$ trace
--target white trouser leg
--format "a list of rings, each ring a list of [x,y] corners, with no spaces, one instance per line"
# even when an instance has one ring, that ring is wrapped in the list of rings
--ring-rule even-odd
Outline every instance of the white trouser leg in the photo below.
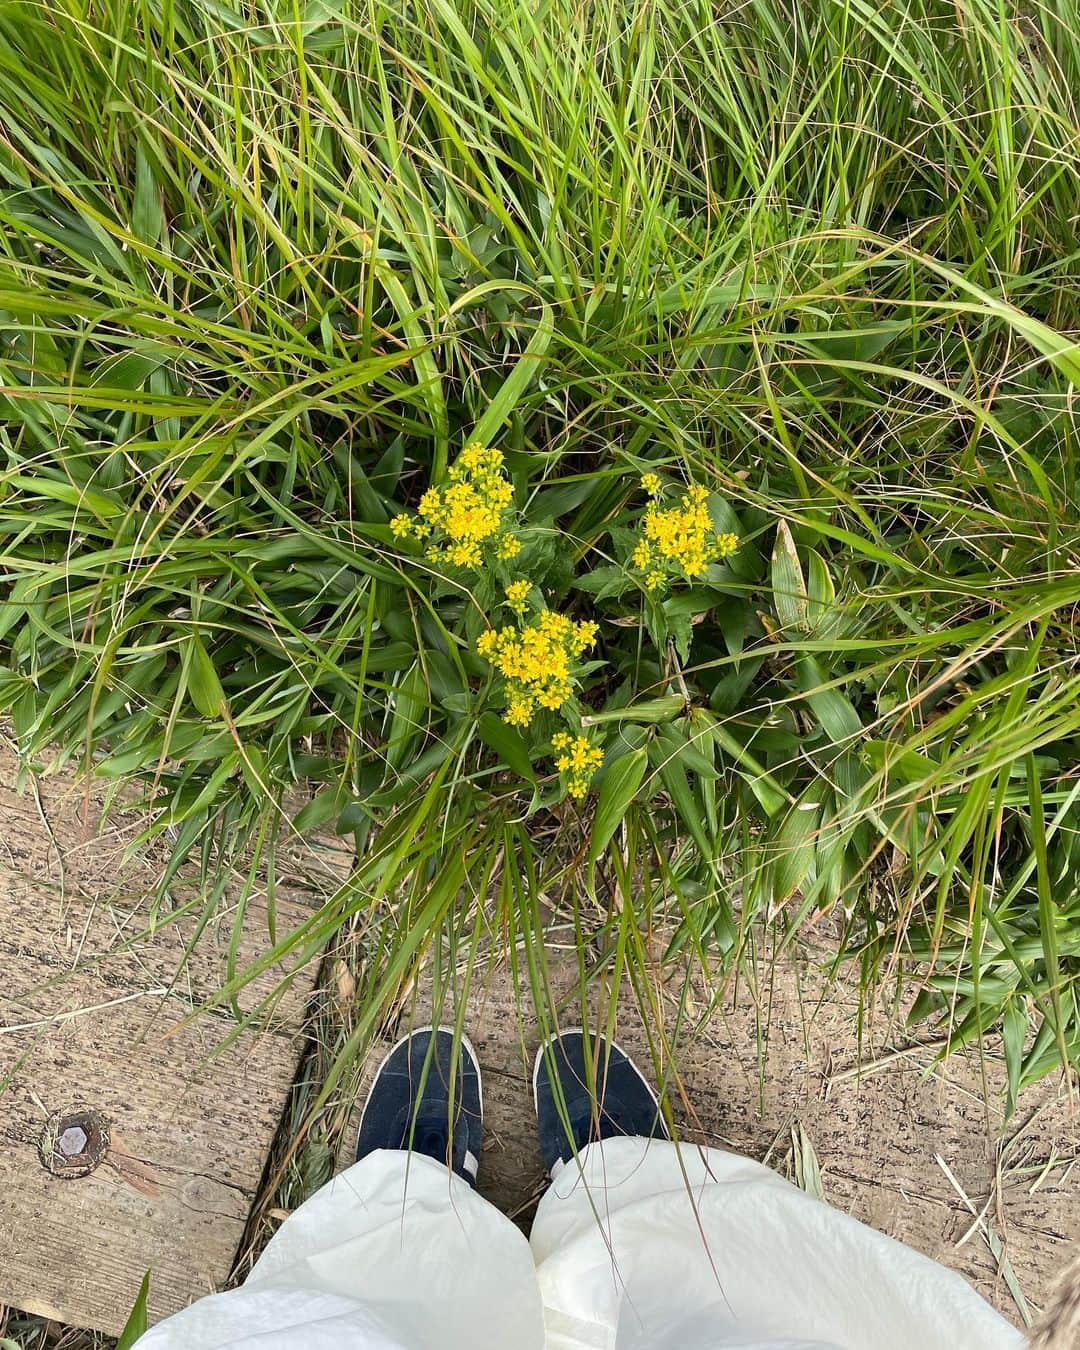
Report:
[[[139,1342],[139,1350],[510,1350],[543,1350],[544,1336],[542,1313],[529,1244],[514,1225],[444,1165],[420,1154],[379,1150],[336,1177],[285,1220],[241,1288],[204,1299],[150,1330]]]
[[[540,1204],[531,1238],[548,1330],[547,1350],[782,1350],[835,1350],[1018,1350],[1024,1339],[957,1275],[799,1190],[769,1169],[734,1154],[653,1140],[616,1138],[591,1146],[561,1171]]]

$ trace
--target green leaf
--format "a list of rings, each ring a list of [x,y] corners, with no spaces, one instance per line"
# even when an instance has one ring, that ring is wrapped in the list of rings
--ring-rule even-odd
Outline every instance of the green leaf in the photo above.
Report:
[[[929,783],[940,770],[940,766],[925,754],[888,741],[868,740],[863,743],[861,750],[864,760],[875,769],[887,769],[889,777],[910,783]]]
[[[482,740],[502,761],[509,768],[521,778],[535,784],[535,771],[525,742],[519,731],[488,711],[479,720],[477,729]]]
[[[389,768],[399,768],[420,735],[423,728],[428,705],[425,678],[419,662],[415,662],[401,679],[394,692],[393,709],[386,753]]]
[[[709,728],[709,733],[719,748],[735,760],[747,785],[768,816],[775,816],[792,800],[791,796],[746,747],[740,743],[727,726],[717,721],[714,715],[703,709],[696,709],[693,716],[698,724]]]
[[[110,496],[94,488],[58,481],[48,478],[16,474],[6,480],[9,486],[29,493],[38,494],[79,509],[87,509],[104,521],[114,520],[125,514],[125,508]]]
[[[1025,1045],[1028,1029],[1028,1016],[1023,997],[1018,994],[1006,1003],[1002,1023],[1003,1044],[1006,1066],[1008,1087],[1006,1109],[1006,1118],[1010,1117],[1014,1111],[1020,1087]]]
[[[164,233],[164,217],[162,209],[161,190],[156,180],[153,165],[143,147],[140,143],[135,150],[135,185],[132,215],[132,233],[143,243],[154,246],[158,245]]]
[[[770,579],[775,609],[781,624],[785,629],[808,629],[808,601],[806,585],[791,531],[786,521],[782,519],[778,523],[770,571]]]
[[[659,734],[663,736],[685,768],[703,778],[714,779],[720,777],[712,756],[714,744],[711,734],[696,727],[692,717],[686,717],[674,724],[670,730],[666,728]]]
[[[134,1304],[117,1342],[115,1350],[129,1350],[147,1330],[148,1326],[147,1306],[152,1272],[148,1269],[144,1275]]]
[[[628,706],[601,710],[583,717],[583,725],[595,725],[612,722],[630,722],[658,724],[670,721],[680,713],[685,712],[686,700],[680,695],[671,695],[651,700],[643,700]]]
[[[715,851],[688,776],[681,764],[666,753],[662,744],[654,742],[650,749],[650,759],[658,769],[660,777],[680,821],[695,843],[703,859],[710,861]]]
[[[787,813],[782,821],[769,850],[773,858],[772,880],[773,900],[778,903],[783,903],[803,886],[815,867],[819,829],[821,820],[821,807],[815,799],[800,799]]]
[[[810,550],[807,557],[807,622],[811,631],[819,630],[829,617],[835,603],[835,589],[831,575],[825,562],[816,550]]]
[[[800,658],[797,666],[799,687],[804,693],[808,704],[831,742],[836,745],[855,740],[863,734],[863,724],[852,703],[837,689],[820,687],[827,683],[826,676],[815,659],[805,655]]]
[[[293,821],[293,827],[300,834],[317,829],[338,816],[342,810],[343,794],[340,784],[323,789],[297,813]]]
[[[497,440],[507,420],[531,382],[537,377],[542,367],[542,359],[551,340],[554,328],[554,318],[552,308],[544,302],[537,328],[510,375],[488,404],[484,413],[475,426],[471,438],[486,445]]]
[[[593,864],[604,851],[624,817],[642,782],[647,765],[648,755],[647,749],[643,747],[623,756],[608,766],[601,783],[588,855],[589,863]]]
[[[910,331],[912,325],[906,320],[886,320],[875,323],[869,320],[866,326],[855,329],[834,329],[805,333],[798,332],[787,335],[787,340],[816,356],[826,363],[835,362],[841,369],[853,361],[869,361],[876,357],[901,335]]]
[[[690,661],[690,652],[693,636],[693,615],[702,611],[701,601],[694,596],[682,595],[671,597],[663,603],[662,608],[667,624],[669,637],[674,643],[676,652],[681,663],[686,664]]]
[[[188,641],[187,682],[192,701],[199,712],[208,717],[220,716],[225,707],[225,695],[214,665],[198,634],[192,634]]]
[[[612,564],[598,566],[576,580],[577,589],[594,596],[597,601],[610,598],[617,598],[635,587],[636,583],[626,568]]]

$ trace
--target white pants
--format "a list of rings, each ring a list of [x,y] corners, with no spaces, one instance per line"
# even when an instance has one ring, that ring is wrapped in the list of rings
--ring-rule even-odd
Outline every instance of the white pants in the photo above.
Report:
[[[621,1137],[591,1146],[563,1169],[541,1201],[529,1242],[511,1222],[442,1165],[422,1155],[378,1151],[338,1176],[286,1220],[241,1288],[206,1298],[146,1333],[139,1350],[564,1350],[926,1350],[1016,1350],[1025,1340],[954,1273],[804,1193],[770,1170],[737,1154]]]

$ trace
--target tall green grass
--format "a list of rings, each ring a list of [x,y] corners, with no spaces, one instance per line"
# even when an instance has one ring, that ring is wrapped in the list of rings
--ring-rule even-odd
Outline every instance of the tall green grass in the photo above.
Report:
[[[0,5],[0,585],[0,697],[30,763],[75,759],[121,786],[137,781],[174,852],[162,902],[183,859],[199,860],[207,919],[218,905],[225,859],[247,855],[270,876],[281,830],[332,827],[357,838],[357,872],[298,933],[274,932],[266,964],[310,960],[342,925],[363,919],[370,949],[362,1037],[423,960],[472,973],[487,946],[505,947],[531,981],[546,1019],[544,930],[563,923],[580,949],[584,983],[600,968],[632,983],[647,1007],[657,951],[719,977],[765,926],[781,944],[829,908],[868,982],[914,959],[924,986],[917,1013],[944,1017],[955,1045],[1002,1027],[1011,1091],[1080,1054],[1080,692],[1076,388],[1079,378],[1080,27],[1074,5],[947,0],[572,4],[567,0],[251,0],[53,0]],[[747,564],[725,598],[683,613],[683,651],[660,660],[632,647],[644,621],[598,594],[617,669],[590,697],[640,771],[601,791],[599,815],[543,806],[484,711],[479,680],[422,566],[398,555],[385,524],[477,432],[506,451],[522,507],[560,532],[578,575],[608,562],[608,531],[646,464],[686,465],[734,504]],[[298,780],[322,785],[298,815],[285,806]],[[663,726],[634,708],[681,693]],[[250,973],[236,970],[221,998],[237,998]]]

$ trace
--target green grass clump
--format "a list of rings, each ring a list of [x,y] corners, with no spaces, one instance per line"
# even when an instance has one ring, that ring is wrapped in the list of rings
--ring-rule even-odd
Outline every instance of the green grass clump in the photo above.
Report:
[[[267,962],[308,960],[344,923],[370,915],[370,1024],[436,939],[470,970],[483,931],[497,934],[543,990],[544,896],[590,950],[646,993],[655,937],[712,971],[739,956],[760,921],[788,939],[810,915],[832,908],[868,977],[912,955],[924,971],[919,1013],[946,1017],[954,1045],[1002,1025],[1011,1090],[1080,1055],[1080,704],[1077,455],[1080,26],[1074,4],[912,0],[883,7],[838,0],[577,4],[513,0],[67,1],[0,8],[0,654],[0,700],[31,763],[76,757],[121,785],[139,781],[176,859],[200,858],[208,917],[218,903],[222,860],[246,851],[270,872],[282,824],[356,835],[356,876],[297,933],[277,934]],[[606,738],[595,810],[569,802],[554,773],[507,733],[473,641],[492,600],[403,545],[388,527],[474,438],[499,447],[542,555],[544,585],[576,615],[600,623],[602,665],[582,673],[577,715]],[[741,546],[730,562],[657,601],[626,574],[624,545],[643,470],[707,484]],[[299,779],[322,787],[291,819],[286,802]]]

